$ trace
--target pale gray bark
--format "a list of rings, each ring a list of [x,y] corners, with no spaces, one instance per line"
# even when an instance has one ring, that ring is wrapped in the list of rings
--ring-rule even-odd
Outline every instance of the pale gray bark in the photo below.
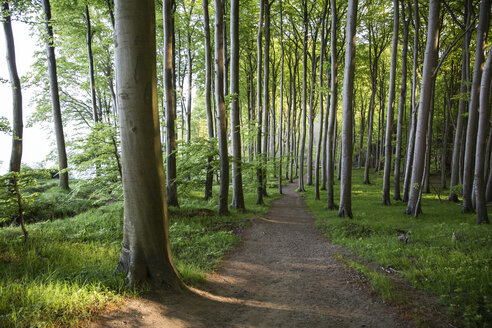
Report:
[[[51,8],[49,0],[43,0],[42,3],[43,9],[45,16],[45,26],[47,38],[46,41],[46,47],[49,77],[50,81],[50,90],[52,103],[52,107],[54,127],[57,146],[59,173],[59,186],[65,189],[69,189],[69,181],[67,168],[68,166],[63,128],[59,94],[57,69],[53,37],[53,30],[51,24]]]
[[[262,160],[262,153],[261,149],[262,143],[261,141],[262,137],[262,127],[263,119],[262,114],[263,110],[267,110],[262,108],[262,81],[261,77],[262,75],[261,71],[262,67],[262,42],[263,22],[264,4],[265,0],[260,0],[260,14],[258,27],[257,42],[257,128],[257,139],[256,150],[257,158],[256,156],[257,166],[257,199],[256,204],[260,205],[264,205],[263,198],[263,171],[261,166]]]
[[[484,165],[486,162],[484,154],[487,136],[489,128],[489,122],[491,109],[489,95],[492,77],[492,45],[489,50],[488,58],[482,76],[480,89],[479,110],[479,117],[477,141],[476,148],[477,148],[475,162],[475,174],[474,181],[476,202],[477,224],[482,224],[489,223],[485,195],[486,188],[485,184]]]
[[[335,157],[334,148],[335,144],[334,137],[334,132],[336,121],[336,116],[338,104],[338,76],[337,71],[338,67],[337,46],[336,48],[337,36],[337,8],[336,0],[331,0],[331,38],[330,42],[331,54],[331,92],[329,116],[329,120],[327,132],[327,171],[326,175],[327,179],[327,208],[331,210],[335,209],[334,198],[334,192],[333,188],[334,182],[334,161]]]
[[[401,200],[400,187],[401,163],[402,141],[403,119],[405,109],[407,85],[407,73],[408,41],[411,9],[409,4],[407,6],[409,17],[405,19],[405,11],[404,2],[403,1],[402,12],[402,17],[404,26],[403,33],[402,60],[402,67],[400,93],[398,111],[397,131],[396,142],[395,160],[394,177],[394,191],[393,200]]]
[[[157,102],[155,24],[155,6],[153,0],[117,0],[115,4],[115,57],[122,151],[124,208],[124,230],[123,246],[117,268],[127,273],[128,282],[133,286],[148,282],[181,290],[185,288],[173,263],[169,241],[169,231],[159,129],[158,107]],[[170,0],[166,0],[165,9],[170,10]]]
[[[389,89],[387,111],[385,146],[385,156],[384,169],[383,186],[382,205],[390,205],[390,183],[391,169],[392,149],[391,145],[393,125],[394,110],[395,92],[395,83],[396,67],[398,47],[399,14],[399,9],[398,0],[393,1],[394,12],[393,41],[392,46],[391,61],[390,72]]]
[[[280,3],[280,34],[281,56],[280,81],[280,102],[279,125],[278,141],[279,153],[278,178],[278,190],[279,194],[282,194],[282,188],[283,178],[282,173],[283,151],[283,139],[282,141],[283,133],[283,123],[284,111],[283,109],[284,95],[283,91],[284,87],[284,58],[285,54],[284,52],[283,29],[283,15],[282,0]]]
[[[424,165],[428,118],[430,110],[432,97],[433,74],[436,64],[436,56],[438,48],[439,30],[440,0],[431,0],[429,6],[428,25],[428,29],[421,88],[419,106],[419,112],[417,122],[417,127],[415,137],[415,150],[412,168],[412,182],[410,196],[405,213],[416,215],[422,211],[417,205],[419,196],[419,192],[422,187],[422,180]]]
[[[233,197],[231,205],[241,210],[245,210],[242,176],[242,170],[240,122],[239,91],[239,0],[231,0],[230,32],[231,46],[230,91],[233,96],[231,104],[231,116],[232,144],[232,177]]]
[[[95,77],[94,62],[93,57],[92,46],[93,30],[92,32],[91,22],[88,5],[85,6],[86,30],[86,39],[87,51],[89,66],[89,74],[90,82],[91,96],[93,115],[93,119],[96,123],[100,121],[99,112],[97,104],[96,94]]]
[[[343,109],[342,130],[341,143],[342,141],[341,158],[341,168],[340,203],[338,216],[343,217],[348,217],[352,218],[351,197],[352,163],[352,155],[353,149],[352,140],[353,90],[355,67],[356,30],[357,12],[358,0],[349,0],[348,5],[346,31],[346,40],[345,61],[343,91]]]
[[[22,97],[21,85],[17,70],[15,48],[11,22],[10,10],[7,0],[1,4],[2,16],[3,20],[2,23],[4,31],[6,48],[6,58],[9,71],[10,80],[12,91],[13,109],[12,132],[12,147],[9,168],[9,172],[20,172],[23,146],[23,130]]]
[[[218,128],[219,155],[220,159],[220,184],[218,212],[221,215],[228,214],[229,164],[227,144],[226,108],[224,94],[224,41],[223,34],[224,14],[223,9],[224,7],[223,0],[215,0],[215,93],[217,110]]]
[[[267,196],[266,188],[267,176],[268,141],[269,139],[269,124],[270,96],[269,92],[270,72],[270,14],[271,4],[267,2],[265,5],[265,11],[264,15],[265,21],[264,31],[265,45],[264,49],[263,78],[263,108],[262,143],[261,147],[262,157],[262,190],[263,196]]]
[[[307,4],[307,0],[304,0],[303,3],[303,42],[303,60],[302,93],[302,133],[300,141],[299,160],[299,168],[298,191],[305,192],[304,183],[304,169],[305,149],[306,135],[307,99],[307,58],[308,36],[308,19]]]
[[[490,23],[490,0],[481,0],[479,20],[477,32],[475,59],[471,89],[468,116],[468,121],[466,133],[465,150],[465,158],[463,172],[463,197],[462,212],[473,212],[472,198],[474,197],[473,192],[473,173],[476,148],[476,143],[478,119],[478,115],[480,88],[483,67],[485,60],[484,56],[488,31]]]
[[[166,116],[166,173],[167,195],[167,204],[173,206],[179,206],[177,193],[176,174],[176,149],[177,151],[175,126],[176,114],[176,107],[174,75],[174,64],[173,59],[174,49],[174,27],[173,10],[174,0],[163,0],[164,48],[164,92]]]

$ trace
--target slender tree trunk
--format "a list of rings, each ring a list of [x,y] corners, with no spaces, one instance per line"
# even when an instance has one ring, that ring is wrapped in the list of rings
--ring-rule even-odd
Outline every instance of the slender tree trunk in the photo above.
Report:
[[[310,88],[309,111],[309,135],[308,142],[307,165],[307,185],[313,185],[313,158],[314,136],[314,122],[315,118],[314,103],[314,95],[316,75],[316,42],[318,30],[317,28],[314,34],[312,45],[311,66],[311,83]]]
[[[416,205],[419,197],[419,192],[422,187],[421,183],[423,174],[425,147],[428,119],[432,97],[433,74],[436,64],[435,60],[438,48],[439,30],[440,0],[431,0],[429,6],[428,32],[427,36],[426,49],[424,60],[424,66],[422,76],[422,82],[420,95],[418,120],[417,121],[417,128],[415,136],[415,150],[412,168],[412,186],[408,203],[407,208],[405,213],[417,215],[422,210]]]
[[[204,48],[205,56],[205,107],[207,118],[207,127],[209,142],[214,138],[214,130],[212,109],[211,102],[212,65],[210,43],[209,11],[208,10],[209,0],[203,0],[203,16],[204,32],[205,50]],[[209,200],[212,196],[213,174],[211,163],[214,157],[210,155],[207,158],[205,190],[205,194],[204,196],[205,200]]]
[[[4,30],[6,49],[6,56],[9,72],[12,91],[13,108],[12,135],[12,147],[9,168],[9,172],[20,172],[21,167],[21,163],[23,143],[23,135],[22,100],[22,96],[20,80],[18,75],[16,61],[15,47],[12,29],[10,11],[8,2],[6,1],[1,4],[2,14],[2,23]]]
[[[341,169],[340,203],[338,216],[343,217],[348,217],[352,218],[351,197],[352,163],[352,155],[353,151],[352,138],[352,121],[353,111],[352,104],[355,67],[356,33],[357,9],[358,4],[356,0],[349,0],[348,4],[346,34],[346,42],[345,61],[343,91],[343,110],[342,133],[341,141],[342,143],[342,150],[341,154],[342,158]]]
[[[188,92],[186,110],[186,142],[188,145],[191,141],[191,122],[192,100],[192,90],[193,86],[192,69],[192,63],[193,59],[191,53],[192,42],[191,37],[191,33],[192,32],[188,31],[187,36],[188,43],[187,56],[187,63],[188,69],[187,67],[188,79]]]
[[[234,95],[231,104],[231,119],[232,141],[232,173],[233,197],[231,206],[235,207],[241,210],[245,210],[242,176],[242,171],[241,162],[242,164],[241,151],[240,116],[239,95],[239,0],[231,0],[230,32],[231,46],[230,91]]]
[[[224,39],[223,34],[224,14],[223,10],[224,6],[223,0],[215,0],[215,73],[215,93],[217,106],[218,126],[219,155],[220,159],[220,180],[219,203],[218,211],[220,216],[228,213],[228,201],[229,179],[229,164],[227,144],[226,110],[224,95]]]
[[[278,140],[279,152],[278,179],[278,190],[279,194],[282,194],[282,188],[283,178],[282,173],[283,151],[283,143],[282,139],[283,133],[283,115],[284,117],[283,108],[284,96],[283,92],[284,86],[284,53],[283,30],[283,15],[282,0],[280,3],[280,39],[281,51],[280,86],[280,103],[279,126]]]
[[[475,155],[476,151],[478,116],[480,89],[480,85],[485,58],[484,56],[488,31],[490,23],[490,0],[481,0],[480,13],[477,34],[475,61],[473,75],[473,79],[471,87],[468,120],[466,135],[465,158],[463,174],[463,198],[462,213],[473,212],[472,196],[473,190],[473,172]]]
[[[331,100],[330,93],[329,91],[327,94],[325,114],[324,121],[324,125],[323,129],[325,132],[323,136],[322,151],[322,175],[321,190],[326,190],[328,166],[328,162],[327,160],[328,156],[327,152],[328,142],[328,130],[329,116]],[[327,89],[329,89],[331,85],[331,69],[328,65],[327,70]],[[331,63],[331,58],[330,61]]]
[[[69,189],[69,181],[67,168],[68,166],[62,120],[60,105],[58,82],[56,61],[53,36],[53,32],[51,24],[51,8],[49,0],[43,0],[42,3],[45,16],[45,27],[47,36],[46,47],[48,67],[48,71],[50,80],[50,90],[51,94],[53,118],[57,146],[59,175],[59,186],[67,190]]]
[[[443,105],[444,129],[442,137],[441,158],[440,160],[441,164],[441,189],[446,189],[447,187],[446,177],[447,173],[447,154],[448,142],[449,128],[449,124],[451,109],[451,90],[446,94],[445,103]],[[444,76],[444,77],[446,81],[446,76]]]
[[[411,10],[410,5],[407,5],[409,16],[407,20],[405,17],[405,11],[404,2],[403,1],[402,12],[402,16],[404,24],[403,35],[402,60],[402,70],[399,101],[398,112],[397,130],[394,175],[394,193],[393,200],[401,200],[400,187],[400,173],[402,145],[402,140],[403,120],[405,109],[407,86],[407,67],[408,41],[410,20]]]
[[[399,9],[398,0],[393,0],[394,14],[393,39],[391,59],[390,75],[387,114],[386,126],[385,147],[385,156],[384,169],[383,186],[382,205],[390,205],[390,184],[391,168],[392,148],[391,148],[393,124],[395,93],[395,83],[396,67],[398,47],[399,14]]]
[[[263,79],[263,114],[262,137],[262,143],[261,147],[262,157],[262,190],[263,196],[267,196],[266,184],[267,182],[267,163],[268,155],[269,121],[268,123],[269,117],[270,93],[269,95],[270,65],[270,14],[271,4],[267,2],[265,8],[265,42],[263,72],[264,72]]]
[[[154,0],[117,0],[115,6],[116,19],[115,32],[115,59],[118,90],[118,100],[121,126],[123,174],[124,210],[123,246],[117,268],[127,273],[128,282],[134,286],[146,282],[167,286],[180,290],[186,289],[173,263],[169,240],[169,231],[159,130],[156,78],[155,9]],[[172,0],[164,0],[164,16],[169,18]],[[172,44],[166,43],[167,48]],[[168,29],[170,25],[164,25]]]
[[[411,102],[411,115],[409,124],[410,126],[410,131],[407,146],[404,184],[402,202],[408,202],[409,198],[412,169],[412,164],[414,159],[415,139],[417,124],[417,110],[418,106],[416,101],[417,79],[418,53],[419,27],[420,18],[419,17],[418,0],[414,0],[414,22],[415,30],[414,34],[413,57],[413,74],[412,79]]]
[[[337,49],[336,45],[337,41],[337,11],[336,0],[331,0],[331,9],[332,14],[331,19],[331,38],[330,42],[331,54],[331,94],[330,103],[329,120],[327,132],[327,175],[326,173],[327,181],[327,207],[330,211],[335,209],[334,198],[334,192],[333,188],[334,182],[334,162],[335,156],[334,147],[335,143],[334,138],[334,133],[338,103],[338,76],[337,72],[338,66]]]
[[[94,64],[92,48],[92,43],[93,31],[92,33],[91,23],[88,5],[85,6],[86,24],[86,36],[87,52],[89,64],[90,84],[93,115],[93,119],[96,123],[100,121],[99,112],[97,106],[96,94],[95,77]]]
[[[304,33],[303,42],[303,65],[302,108],[302,135],[300,143],[299,162],[299,185],[298,189],[301,193],[305,191],[304,184],[304,164],[305,148],[306,136],[307,98],[307,58],[308,36],[308,21],[307,0],[303,0],[303,10],[304,14],[303,19],[303,29]]]
[[[257,170],[257,199],[256,203],[259,205],[264,205],[263,196],[263,184],[262,153],[261,149],[262,143],[261,141],[262,137],[262,124],[263,122],[262,111],[267,109],[262,109],[262,90],[261,86],[262,80],[261,81],[262,55],[262,36],[263,26],[264,0],[260,0],[260,14],[258,27],[257,42],[257,132],[257,139],[256,150],[257,156],[256,160]]]
[[[171,206],[179,206],[177,193],[176,174],[176,153],[177,149],[176,142],[176,131],[175,127],[176,113],[174,73],[173,57],[174,51],[174,25],[173,12],[174,0],[164,0],[163,4],[164,44],[164,92],[166,111],[166,173],[167,195],[167,204]]]

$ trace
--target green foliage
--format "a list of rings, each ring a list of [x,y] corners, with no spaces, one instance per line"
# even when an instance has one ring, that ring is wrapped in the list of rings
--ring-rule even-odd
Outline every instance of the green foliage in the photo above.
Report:
[[[0,132],[10,134],[11,132],[11,128],[9,122],[7,118],[3,116],[0,116]]]
[[[29,171],[20,173],[10,172],[4,175],[0,176],[0,226],[11,221],[19,216],[19,207],[18,196],[14,184],[14,176],[17,180],[18,189],[21,193],[25,189],[35,183],[35,180],[29,175]],[[29,193],[22,196],[22,204],[23,214],[25,214],[26,209],[37,199],[38,195],[37,193]]]
[[[362,185],[363,170],[354,170],[352,189],[354,219],[349,220],[336,217],[336,211],[326,211],[325,202],[315,201],[311,186],[305,194],[308,205],[318,218],[315,226],[334,242],[347,247],[366,260],[375,261],[382,266],[395,268],[410,282],[418,288],[439,296],[441,302],[448,307],[450,313],[460,325],[468,327],[485,327],[492,322],[492,283],[490,276],[492,269],[491,255],[492,251],[492,227],[488,225],[476,226],[474,214],[460,214],[459,208],[453,203],[439,203],[437,196],[433,194],[422,194],[423,213],[416,219],[404,214],[406,204],[399,201],[393,201],[392,206],[381,206],[382,177],[378,175],[371,177],[372,185]],[[411,232],[409,243],[402,243],[398,238],[400,234],[396,229]],[[390,294],[386,297],[391,298],[393,293],[390,289],[384,289]],[[321,199],[326,199],[326,192],[321,192]],[[335,196],[339,191],[339,185],[335,185]]]

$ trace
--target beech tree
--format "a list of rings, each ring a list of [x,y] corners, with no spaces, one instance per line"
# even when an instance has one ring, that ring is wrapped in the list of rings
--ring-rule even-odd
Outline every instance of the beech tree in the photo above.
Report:
[[[3,1],[1,4],[2,23],[4,31],[6,47],[6,56],[9,72],[12,91],[13,107],[12,136],[12,146],[9,169],[10,172],[20,172],[21,164],[23,139],[23,124],[22,101],[22,94],[20,81],[17,70],[15,47],[12,30],[10,9],[7,1]]]
[[[353,92],[355,64],[356,30],[357,12],[358,0],[349,0],[348,5],[346,29],[346,40],[345,61],[343,91],[343,109],[342,132],[341,143],[342,141],[341,166],[340,204],[338,216],[343,217],[348,217],[352,218],[351,197],[352,163],[352,155],[353,151],[352,136],[353,96]]]
[[[410,196],[405,213],[408,214],[418,215],[421,211],[418,202],[420,193],[423,186],[424,161],[425,157],[427,128],[432,96],[433,75],[436,64],[436,58],[439,36],[439,30],[440,0],[431,0],[429,4],[428,26],[427,31],[427,37],[421,88],[419,106],[419,110],[417,122],[417,127],[415,135],[415,151],[413,160],[411,186]]]
[[[43,0],[42,4],[45,17],[46,41],[46,48],[50,86],[53,116],[54,128],[56,139],[58,157],[59,177],[59,186],[65,189],[69,189],[69,183],[67,167],[68,167],[64,133],[62,119],[59,93],[58,80],[56,61],[53,30],[51,24],[51,6],[49,0]]]
[[[118,268],[126,273],[130,285],[138,285],[147,281],[159,285],[165,285],[180,290],[185,288],[173,263],[169,241],[169,231],[159,129],[157,89],[155,27],[155,5],[153,0],[116,0],[115,5],[115,59],[121,127],[124,206],[124,228],[123,246],[119,261]],[[164,0],[164,16],[169,17],[172,0]]]

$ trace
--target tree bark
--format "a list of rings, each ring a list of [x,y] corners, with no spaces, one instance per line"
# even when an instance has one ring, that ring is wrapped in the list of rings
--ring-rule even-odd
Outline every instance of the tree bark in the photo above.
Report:
[[[415,136],[415,150],[412,168],[412,183],[409,200],[407,205],[406,214],[412,214],[416,215],[422,211],[417,205],[419,193],[421,187],[424,164],[424,159],[426,144],[426,138],[428,119],[432,97],[433,74],[436,64],[436,56],[438,48],[439,30],[440,0],[431,0],[429,6],[428,25],[428,29],[423,71],[419,105],[419,111],[417,123],[417,128]]]
[[[282,173],[283,151],[283,143],[282,139],[283,133],[283,121],[284,111],[283,109],[284,95],[283,91],[284,87],[284,52],[283,29],[283,11],[282,2],[280,2],[280,39],[281,51],[280,86],[280,102],[279,125],[278,141],[279,153],[278,178],[278,190],[279,194],[283,194],[282,189],[283,177]]]
[[[7,0],[1,4],[3,22],[2,23],[4,30],[6,45],[6,58],[9,71],[11,87],[12,89],[13,111],[12,132],[12,147],[9,168],[9,172],[20,172],[23,146],[23,130],[22,97],[21,85],[17,70],[15,48],[11,22],[10,10]]]
[[[332,13],[331,20],[331,38],[330,42],[331,54],[331,94],[330,103],[329,120],[327,132],[327,172],[326,176],[327,178],[327,207],[330,211],[335,209],[334,198],[334,192],[333,188],[334,182],[334,161],[335,157],[334,148],[335,143],[334,138],[334,132],[336,121],[336,116],[338,104],[338,76],[337,72],[338,68],[337,45],[336,47],[337,39],[337,11],[336,0],[330,0],[331,2]]]
[[[123,175],[124,209],[124,231],[123,246],[117,268],[127,273],[128,282],[133,286],[146,282],[169,286],[179,291],[185,288],[173,263],[169,241],[169,231],[159,129],[157,94],[155,27],[155,6],[153,0],[117,0],[115,4],[116,23],[115,27],[115,58],[118,89],[118,100],[121,126]],[[165,9],[165,17],[170,9],[171,0],[166,0]]]
[[[304,184],[304,167],[305,149],[306,135],[307,99],[307,58],[308,36],[308,21],[307,0],[304,0],[303,3],[303,27],[304,34],[303,41],[303,61],[302,102],[302,134],[300,142],[299,161],[299,176],[298,183],[299,181],[298,189],[301,193],[305,191]]]
[[[270,93],[269,95],[270,65],[270,14],[271,4],[267,2],[264,9],[265,23],[264,29],[265,35],[264,61],[263,66],[263,109],[262,142],[261,148],[262,156],[261,155],[262,161],[262,190],[263,196],[267,196],[266,186],[267,178],[267,169],[268,149],[269,127]]]
[[[396,144],[395,158],[394,179],[394,193],[393,200],[401,200],[400,188],[400,184],[402,141],[403,119],[405,110],[407,83],[407,67],[408,41],[410,20],[411,10],[410,5],[407,6],[409,14],[408,20],[405,17],[405,10],[404,1],[402,1],[402,17],[404,24],[403,35],[402,58],[402,69],[398,114]]]
[[[99,112],[97,105],[96,95],[95,76],[94,64],[92,48],[92,42],[93,34],[91,26],[91,23],[88,4],[85,6],[86,24],[86,37],[87,51],[89,66],[91,96],[93,115],[93,119],[96,123],[100,121]]]
[[[211,141],[214,137],[214,129],[211,99],[212,70],[212,64],[210,40],[209,9],[208,11],[209,0],[203,0],[203,7],[204,41],[205,63],[205,107],[207,119],[208,140]],[[208,200],[212,197],[213,173],[211,163],[214,157],[210,155],[207,157],[206,176],[204,200]]]
[[[483,66],[485,61],[485,56],[484,56],[488,31],[490,22],[490,0],[481,0],[480,12],[477,35],[474,70],[470,96],[468,121],[466,133],[465,159],[463,173],[463,196],[462,213],[473,212],[472,196],[473,188],[473,174],[474,162],[476,150],[479,100]]]
[[[479,105],[479,120],[476,150],[475,169],[475,189],[477,220],[477,224],[484,224],[489,223],[485,195],[485,178],[484,174],[485,152],[486,141],[489,128],[489,123],[491,108],[490,106],[489,95],[492,77],[492,45],[489,50],[488,58],[484,69],[481,81]],[[490,13],[490,3],[488,8]]]
[[[177,149],[176,140],[176,131],[175,127],[176,113],[174,73],[173,57],[174,51],[174,25],[173,12],[174,0],[164,0],[163,3],[164,45],[164,92],[166,112],[166,173],[167,195],[167,204],[171,206],[179,206],[177,193],[176,174],[176,153]]]
[[[391,205],[390,196],[390,185],[391,167],[392,149],[391,145],[393,125],[394,110],[395,92],[395,83],[396,67],[398,47],[399,14],[399,9],[398,0],[393,0],[394,13],[393,40],[391,58],[389,88],[386,125],[385,148],[385,156],[384,169],[383,186],[382,205]]]
[[[56,61],[54,45],[54,38],[51,23],[51,8],[49,0],[43,0],[42,4],[45,17],[45,27],[47,36],[46,47],[47,58],[50,83],[50,88],[52,104],[53,120],[57,146],[58,159],[59,175],[59,186],[66,190],[69,190],[69,181],[67,167],[68,167],[65,143],[60,105],[58,82]]]
[[[218,125],[218,138],[219,146],[220,168],[220,186],[218,211],[219,215],[224,215],[228,213],[228,201],[229,179],[229,164],[227,144],[226,110],[224,95],[224,41],[223,34],[224,14],[223,10],[224,6],[223,0],[215,0],[215,73],[215,92],[217,109]]]
[[[262,109],[262,90],[261,86],[262,80],[261,81],[262,57],[262,36],[263,26],[264,0],[260,0],[260,14],[258,27],[257,42],[257,132],[257,139],[256,150],[257,156],[256,160],[257,170],[257,199],[256,204],[260,205],[264,205],[263,196],[263,180],[262,159],[262,153],[261,149],[262,143],[261,141],[262,137],[262,125],[263,121],[262,112],[265,109]]]
[[[342,133],[341,141],[342,143],[342,154],[341,172],[340,203],[338,216],[343,217],[348,217],[352,218],[351,198],[352,160],[353,147],[352,142],[352,122],[353,110],[352,105],[355,64],[356,32],[357,10],[358,0],[349,0],[348,5],[347,17],[346,34],[345,66],[344,71],[343,96],[343,110]]]
[[[231,206],[244,211],[245,209],[242,176],[242,170],[240,122],[239,91],[239,0],[231,0],[230,32],[231,46],[230,91],[233,96],[231,104],[231,116],[232,144],[232,171],[233,197]]]

